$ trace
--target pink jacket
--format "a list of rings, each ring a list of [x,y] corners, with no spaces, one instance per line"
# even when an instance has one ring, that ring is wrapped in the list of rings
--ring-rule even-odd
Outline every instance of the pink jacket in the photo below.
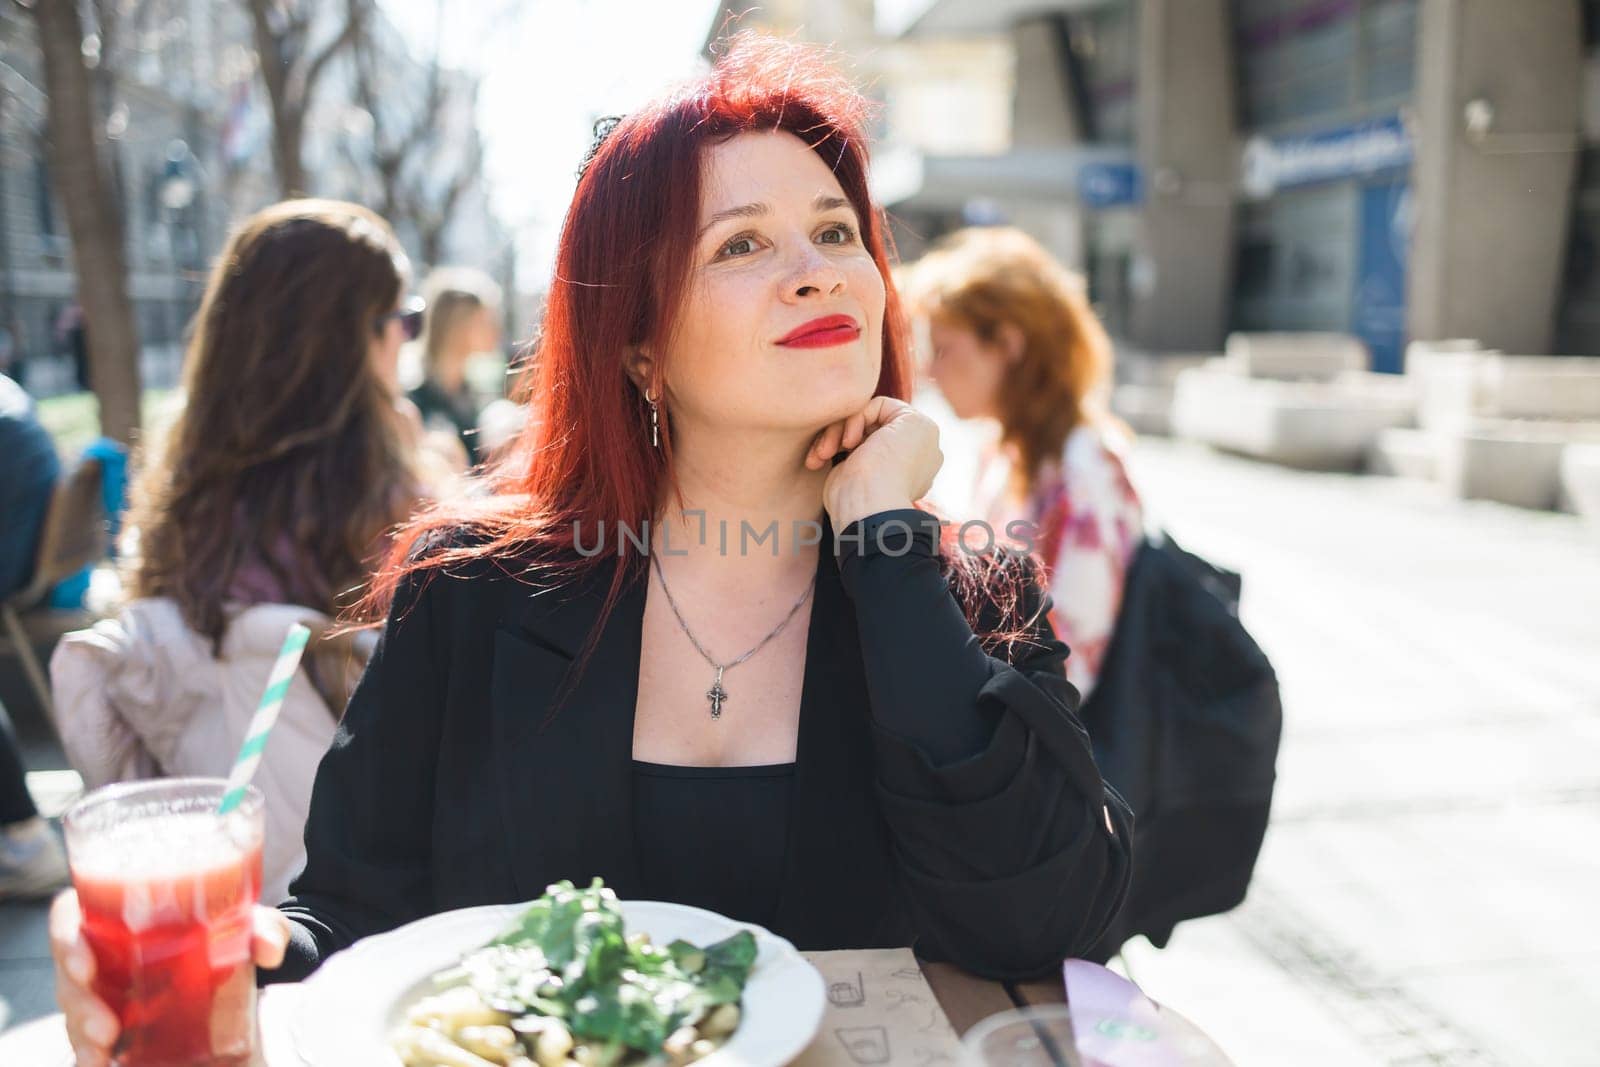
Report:
[[[165,776],[225,776],[234,760],[288,626],[301,621],[319,635],[330,621],[312,609],[282,604],[257,604],[235,614],[223,638],[220,657],[213,657],[209,640],[187,627],[175,602],[164,597],[132,601],[117,616],[61,638],[50,663],[57,729],[69,758],[89,789],[117,781]],[[283,899],[304,858],[302,836],[315,769],[334,736],[337,716],[301,667],[294,679],[253,781],[266,798],[262,901],[271,904]],[[370,655],[373,636],[362,633],[356,640],[359,658]],[[348,696],[348,678],[337,682]]]

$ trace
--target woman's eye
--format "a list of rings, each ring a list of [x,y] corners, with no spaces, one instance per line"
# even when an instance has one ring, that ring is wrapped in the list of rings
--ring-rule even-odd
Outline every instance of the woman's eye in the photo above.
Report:
[[[719,250],[719,256],[739,256],[749,254],[755,250],[755,243],[753,238],[749,236],[738,236],[727,241]]]
[[[847,223],[837,223],[829,226],[819,234],[819,242],[826,244],[845,245],[853,242],[856,237],[854,228]]]

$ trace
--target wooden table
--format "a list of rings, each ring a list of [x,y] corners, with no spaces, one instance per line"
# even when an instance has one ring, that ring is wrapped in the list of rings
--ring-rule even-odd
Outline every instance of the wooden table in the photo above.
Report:
[[[1060,980],[1023,983],[999,983],[978,978],[952,965],[922,961],[921,965],[924,974],[956,1032],[962,1036],[979,1021],[1000,1012],[1033,1005],[1065,1004],[1065,987]]]
[[[919,961],[922,973],[954,1031],[960,1036],[985,1017],[1023,1006],[1066,1002],[1062,982],[1002,983],[980,979],[952,965]],[[0,1064],[18,1067],[71,1067],[73,1059],[61,1015],[56,1014],[19,1026],[0,1035]],[[288,1042],[287,1015],[294,1009],[300,986],[288,984],[269,987],[263,991],[258,1007],[262,1021],[264,1059],[268,1067],[301,1067],[302,1062]]]

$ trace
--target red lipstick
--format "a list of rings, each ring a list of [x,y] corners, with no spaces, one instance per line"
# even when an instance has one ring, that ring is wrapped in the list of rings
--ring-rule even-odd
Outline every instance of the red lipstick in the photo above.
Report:
[[[796,328],[777,341],[778,345],[795,348],[813,348],[833,346],[852,342],[859,338],[861,331],[860,325],[852,316],[837,314],[814,319]]]

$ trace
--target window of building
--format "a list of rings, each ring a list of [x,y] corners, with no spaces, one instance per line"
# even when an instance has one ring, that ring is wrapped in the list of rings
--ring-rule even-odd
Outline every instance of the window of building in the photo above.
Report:
[[[1067,16],[1065,23],[1071,55],[1084,105],[1088,112],[1089,139],[1097,143],[1132,144],[1135,132],[1135,97],[1137,46],[1136,4],[1122,4]]]
[[[1357,223],[1357,189],[1348,183],[1285,192],[1272,200],[1249,204],[1240,209],[1232,328],[1248,330],[1344,330],[1348,328],[1355,263]]]
[[[42,157],[36,157],[34,168],[35,215],[37,231],[41,236],[48,239],[59,235],[49,169]]]
[[[1233,0],[1235,40],[1238,55],[1240,120],[1244,128],[1256,130],[1345,122],[1393,111],[1409,97],[1414,87],[1418,0]]]

